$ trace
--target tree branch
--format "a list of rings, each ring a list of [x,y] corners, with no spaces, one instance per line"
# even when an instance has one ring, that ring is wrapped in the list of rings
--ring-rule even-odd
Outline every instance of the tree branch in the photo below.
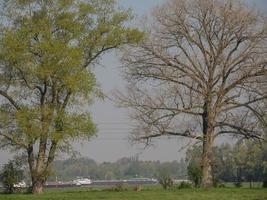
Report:
[[[20,106],[18,105],[14,99],[5,92],[1,90],[0,91],[0,95],[4,97],[6,99],[18,110],[20,110]]]

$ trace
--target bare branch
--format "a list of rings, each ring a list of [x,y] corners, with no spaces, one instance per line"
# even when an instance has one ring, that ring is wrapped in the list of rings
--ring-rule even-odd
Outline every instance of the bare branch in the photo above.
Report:
[[[0,95],[2,96],[10,102],[8,103],[11,103],[18,111],[20,108],[20,107],[14,99],[9,95],[5,92],[1,90],[0,91]]]

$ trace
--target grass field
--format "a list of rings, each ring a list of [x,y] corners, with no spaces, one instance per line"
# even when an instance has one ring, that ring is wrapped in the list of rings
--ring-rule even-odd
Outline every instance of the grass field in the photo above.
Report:
[[[267,200],[267,189],[248,189],[242,188],[238,189],[232,188],[222,188],[206,190],[200,189],[181,189],[183,190],[173,189],[165,191],[161,189],[157,188],[144,188],[141,192],[136,192],[130,189],[126,191],[120,192],[111,191],[96,189],[50,189],[45,191],[44,194],[38,195],[20,194],[8,195],[0,194],[0,200],[65,200],[101,200],[105,199],[110,200]]]

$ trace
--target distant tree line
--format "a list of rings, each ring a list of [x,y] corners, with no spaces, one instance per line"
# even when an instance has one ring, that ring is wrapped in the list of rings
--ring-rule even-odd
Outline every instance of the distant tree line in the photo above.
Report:
[[[83,158],[62,160],[55,161],[53,167],[54,171],[52,176],[50,177],[50,181],[54,181],[57,177],[58,180],[71,180],[77,177],[89,177],[92,179],[104,179],[108,180],[115,179],[123,179],[139,177],[156,178],[159,176],[161,171],[165,171],[170,177],[175,178],[179,178],[184,179],[187,175],[187,165],[184,159],[182,159],[179,161],[166,162],[154,161],[142,161],[137,158],[139,157],[131,157],[129,158],[122,158],[115,162],[108,162],[98,163],[91,159],[87,158]]]
[[[138,159],[138,157],[122,158],[114,162],[108,162],[98,163],[92,159],[86,158],[80,158],[54,161],[53,173],[49,181],[60,180],[71,180],[77,177],[89,177],[92,179],[104,179],[108,180],[115,179],[125,179],[138,177],[159,178],[162,172],[173,179],[190,179],[196,187],[200,186],[202,177],[201,170],[201,151],[202,147],[199,145],[187,150],[185,159],[181,159],[180,161],[164,162],[156,161],[143,161]],[[213,178],[213,182],[215,186],[220,183],[227,182],[232,182],[237,185],[241,186],[242,182],[250,182],[251,188],[253,182],[263,182],[263,186],[267,186],[267,146],[265,143],[259,144],[249,141],[242,140],[232,145],[228,144],[223,144],[213,147],[214,155],[212,158],[213,162],[212,168]]]

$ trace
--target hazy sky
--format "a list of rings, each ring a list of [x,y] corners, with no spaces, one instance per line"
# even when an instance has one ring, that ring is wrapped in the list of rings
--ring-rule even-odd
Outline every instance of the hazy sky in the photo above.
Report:
[[[131,127],[131,123],[128,118],[126,111],[116,108],[107,98],[104,102],[98,101],[91,108],[93,117],[98,126],[99,131],[98,133],[98,137],[92,138],[90,142],[83,142],[83,144],[77,143],[74,145],[76,150],[81,152],[81,156],[89,157],[94,159],[99,162],[106,161],[114,161],[122,157],[126,157],[133,156],[138,154],[140,159],[147,160],[158,160],[167,161],[180,159],[183,155],[184,150],[180,151],[184,143],[186,145],[186,141],[180,138],[168,140],[169,139],[156,140],[155,146],[148,149],[143,149],[143,146],[131,146],[127,139]],[[105,94],[110,95],[115,88],[123,88],[125,81],[120,76],[120,64],[115,54],[110,54],[104,57],[101,63],[102,66],[98,66],[95,71],[99,82],[101,85]],[[166,0],[119,0],[120,5],[124,7],[131,7],[136,16],[148,15],[153,7],[161,3],[166,2]],[[246,2],[253,4],[267,12],[267,0],[247,0]],[[12,156],[7,152],[0,152],[0,164],[7,161],[6,160]]]

